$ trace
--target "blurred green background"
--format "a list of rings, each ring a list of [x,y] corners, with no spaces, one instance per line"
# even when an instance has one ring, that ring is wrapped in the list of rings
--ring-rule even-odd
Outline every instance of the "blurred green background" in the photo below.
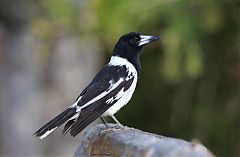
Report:
[[[62,137],[59,131],[51,135],[46,139],[42,141],[36,139],[32,136],[33,132],[50,119],[73,102],[80,92],[88,83],[97,71],[108,61],[115,43],[121,35],[134,31],[140,32],[147,35],[159,35],[162,39],[146,47],[141,57],[142,71],[135,94],[129,104],[116,114],[121,123],[146,131],[187,140],[198,139],[217,156],[240,157],[240,19],[240,0],[150,0],[146,1],[136,0],[129,1],[97,0],[17,0],[13,1],[5,0],[0,0],[0,123],[1,127],[0,138],[0,156],[72,156],[80,140],[79,136],[74,139],[69,136]]]

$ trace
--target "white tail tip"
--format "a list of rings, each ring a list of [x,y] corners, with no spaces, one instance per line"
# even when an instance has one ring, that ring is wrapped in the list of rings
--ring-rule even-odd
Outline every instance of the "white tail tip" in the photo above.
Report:
[[[54,128],[50,130],[49,130],[42,135],[38,137],[38,138],[42,139],[49,135],[50,133],[54,131],[57,127]]]

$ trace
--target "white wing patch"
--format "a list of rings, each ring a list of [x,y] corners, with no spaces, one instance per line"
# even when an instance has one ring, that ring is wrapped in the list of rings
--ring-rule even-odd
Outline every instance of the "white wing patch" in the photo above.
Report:
[[[80,100],[81,100],[82,96],[81,96],[75,101],[76,102],[69,107],[70,108],[76,108],[76,112],[80,112],[81,110],[81,108],[77,105]]]
[[[124,88],[122,88],[117,94],[116,96],[112,97],[105,102],[108,104],[109,104],[116,100],[120,99],[124,94],[125,92],[124,93]]]
[[[122,79],[121,77],[117,82],[113,83],[113,80],[111,80],[109,81],[110,85],[110,88],[109,86],[108,90],[105,91],[101,93],[101,94],[94,98],[90,101],[84,105],[80,107],[81,109],[84,108],[89,105],[95,102],[96,101],[97,101],[105,96],[113,90],[118,87],[120,83],[124,81],[123,77]]]
[[[97,101],[102,98],[108,94],[113,90],[119,86],[119,84],[123,82],[125,80],[122,78],[120,78],[116,83],[113,79],[109,81],[110,85],[108,89],[107,90],[103,92],[99,95],[88,102],[84,105],[83,106],[79,106],[77,105],[80,100],[81,100],[82,96],[77,99],[77,101],[74,101],[76,102],[69,107],[72,108],[76,108],[76,112],[80,112],[82,108],[84,108],[93,103],[96,101]],[[109,102],[111,101],[110,99]]]
[[[129,89],[124,92],[123,91],[124,88],[122,88],[122,90],[118,93],[116,98],[111,97],[113,98],[108,99],[107,103],[114,102],[112,101],[117,100],[117,102],[108,109],[103,115],[104,116],[113,115],[118,111],[125,105],[129,102],[135,90],[137,82],[137,74],[134,78],[134,79]]]

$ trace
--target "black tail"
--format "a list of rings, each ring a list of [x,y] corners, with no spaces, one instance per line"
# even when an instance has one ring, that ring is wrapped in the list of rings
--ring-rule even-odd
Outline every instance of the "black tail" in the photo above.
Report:
[[[39,139],[43,139],[45,137],[58,127],[67,121],[74,116],[77,112],[76,113],[76,108],[67,108],[66,110],[61,113],[57,116],[42,127],[34,133],[35,136],[41,138]]]

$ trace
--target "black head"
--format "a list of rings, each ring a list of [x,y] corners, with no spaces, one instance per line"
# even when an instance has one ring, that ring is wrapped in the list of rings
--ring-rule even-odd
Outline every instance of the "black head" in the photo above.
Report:
[[[113,56],[118,56],[124,58],[125,58],[130,62],[137,68],[139,67],[139,71],[140,69],[140,59],[139,61],[140,53],[141,51],[144,46],[145,45],[151,42],[159,39],[159,37],[157,36],[151,36],[143,35],[137,32],[131,32],[127,34],[120,37],[120,38],[115,46],[113,53]]]

